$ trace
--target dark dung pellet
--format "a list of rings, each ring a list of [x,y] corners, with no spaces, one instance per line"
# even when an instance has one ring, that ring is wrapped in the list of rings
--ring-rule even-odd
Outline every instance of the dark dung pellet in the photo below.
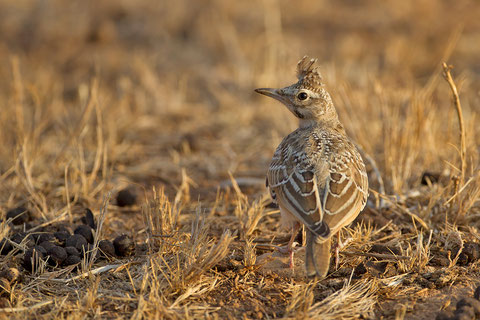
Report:
[[[469,260],[468,255],[463,252],[462,251],[458,257],[457,264],[461,266],[464,266],[468,264]]]
[[[63,265],[67,265],[66,266],[77,264],[81,262],[83,260],[78,256],[74,255],[70,255],[63,261]]]
[[[75,234],[71,236],[66,240],[65,245],[66,247],[71,246],[76,248],[77,250],[82,251],[82,248],[88,244],[87,240],[81,235],[79,234]]]
[[[28,234],[24,232],[19,232],[14,234],[13,234],[11,238],[12,241],[18,244],[20,244],[24,241],[26,245],[29,246],[33,245],[34,243],[31,236]]]
[[[113,244],[115,248],[115,251],[118,256],[132,256],[135,250],[135,244],[130,236],[124,234],[120,236],[119,236],[114,240]]]
[[[28,221],[30,217],[30,214],[28,210],[24,207],[18,207],[8,210],[6,216],[7,220],[12,218],[12,223],[15,225],[19,225],[24,223]]]
[[[100,252],[101,255],[105,257],[110,257],[115,256],[115,248],[112,242],[108,240],[102,240],[100,241],[99,241],[98,245]]]
[[[67,239],[71,236],[69,232],[67,231],[58,231],[54,233],[54,236],[59,244],[59,245],[64,246]]]
[[[41,233],[39,234],[38,235],[38,239],[37,237],[36,243],[41,244],[43,242],[49,241],[51,242],[55,240],[55,238],[53,234],[51,233]]]
[[[12,251],[13,249],[13,247],[11,243],[6,239],[2,239],[1,241],[0,239],[0,255],[5,255]]]
[[[429,183],[429,182],[433,184],[438,183],[438,182],[440,178],[440,173],[428,172],[430,171],[426,171],[422,174],[421,183],[423,185],[428,185]]]
[[[71,246],[65,247],[66,254],[70,256],[71,255],[79,256],[80,258],[81,254],[80,252],[77,248]]]
[[[355,267],[354,271],[354,275],[356,276],[359,276],[366,273],[367,272],[367,268],[365,266],[363,262],[361,263]]]
[[[59,246],[55,245],[47,249],[47,255],[49,256],[49,260],[47,260],[51,263],[49,264],[58,265],[62,264],[65,259],[67,258],[67,254],[65,249]]]
[[[48,241],[45,241],[39,244],[39,245],[45,249],[47,251],[52,247],[56,245],[52,242]]]
[[[94,245],[89,243],[83,248],[83,249],[80,254],[82,258],[85,257],[89,260],[94,252]]]
[[[130,206],[135,204],[137,200],[137,197],[135,193],[131,189],[127,188],[119,191],[116,198],[117,202],[117,205],[121,207]]]
[[[86,239],[88,243],[93,243],[94,237],[93,233],[93,229],[90,226],[86,225],[80,225],[74,230],[74,234],[79,234],[83,236]]]
[[[35,271],[34,268],[39,264],[40,260],[44,258],[46,254],[46,250],[43,247],[36,245],[25,252],[23,260],[23,265],[27,270],[31,271]]]
[[[93,229],[95,230],[96,229],[96,225],[94,215],[92,211],[88,208],[86,208],[86,212],[84,217],[82,219],[83,223],[89,226]]]
[[[57,226],[57,228],[56,232],[67,232],[65,233],[71,234],[71,231],[69,227],[68,227],[64,224]]]

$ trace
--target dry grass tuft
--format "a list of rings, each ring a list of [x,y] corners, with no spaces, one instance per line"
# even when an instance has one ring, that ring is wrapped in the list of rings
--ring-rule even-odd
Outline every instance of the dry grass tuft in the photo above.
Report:
[[[292,293],[292,297],[286,311],[285,318],[292,318],[296,319],[300,318],[323,319],[357,319],[361,317],[369,318],[374,316],[373,310],[376,303],[375,293],[378,289],[378,284],[375,280],[361,281],[352,284],[351,279],[346,282],[342,288],[321,301],[314,303],[314,297],[313,293],[314,287],[319,284],[313,283],[306,284],[302,287],[296,287]]]

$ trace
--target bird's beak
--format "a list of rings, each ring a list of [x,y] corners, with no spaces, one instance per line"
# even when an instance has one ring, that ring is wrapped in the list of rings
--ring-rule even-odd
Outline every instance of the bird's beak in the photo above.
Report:
[[[259,89],[255,89],[255,92],[265,95],[280,101],[285,103],[284,96],[281,92],[280,89],[268,88],[257,88]]]

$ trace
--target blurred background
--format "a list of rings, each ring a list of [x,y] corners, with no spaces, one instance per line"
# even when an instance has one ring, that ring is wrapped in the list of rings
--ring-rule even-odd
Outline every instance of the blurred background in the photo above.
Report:
[[[441,171],[453,169],[445,162],[458,163],[458,127],[449,89],[441,74],[441,62],[445,61],[454,66],[453,74],[459,88],[466,121],[469,156],[476,164],[478,133],[476,118],[480,89],[480,1],[373,1],[298,1],[274,0],[252,1],[109,1],[3,0],[0,4],[0,140],[2,147],[0,174],[14,171],[27,177],[49,202],[60,200],[65,180],[65,167],[73,193],[93,201],[99,192],[128,181],[150,188],[158,184],[172,190],[180,183],[182,167],[195,182],[197,197],[210,199],[218,185],[227,179],[229,170],[236,177],[263,179],[272,154],[282,137],[296,128],[296,121],[281,104],[253,93],[256,87],[281,87],[295,82],[295,65],[304,54],[318,59],[322,74],[348,132],[378,164],[386,184],[387,193],[401,193],[418,184],[425,169]],[[11,178],[4,186],[16,194],[2,194],[3,202],[14,202],[28,191],[20,180]],[[88,184],[80,173],[92,174]],[[263,190],[260,182],[254,191]],[[18,167],[19,160],[27,170]]]

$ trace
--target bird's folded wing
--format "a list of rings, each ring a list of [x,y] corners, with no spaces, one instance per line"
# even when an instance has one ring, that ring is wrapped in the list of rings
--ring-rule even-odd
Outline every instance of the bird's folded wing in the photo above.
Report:
[[[330,230],[327,224],[323,220],[323,212],[321,206],[320,191],[317,184],[317,178],[313,166],[303,165],[293,161],[273,161],[269,169],[267,177],[270,190],[273,195],[280,206],[285,208],[299,219],[310,230],[317,236],[323,238],[327,238],[330,234]]]
[[[324,213],[324,219],[333,231],[337,230],[351,222],[365,206],[368,194],[368,179],[366,174],[364,164],[356,153],[354,156],[348,156],[339,157],[333,161],[330,167],[330,173],[326,181],[322,202],[322,206]]]
[[[267,178],[272,195],[280,206],[284,207],[294,215],[310,229],[318,237],[325,238],[329,236],[331,231],[334,233],[352,221],[365,206],[368,194],[368,180],[363,162],[358,154],[349,152],[339,155],[329,163],[326,179],[318,179],[313,166],[300,161],[289,161],[285,158],[278,157],[273,160],[268,172]],[[318,187],[318,181],[325,181],[324,185]]]

